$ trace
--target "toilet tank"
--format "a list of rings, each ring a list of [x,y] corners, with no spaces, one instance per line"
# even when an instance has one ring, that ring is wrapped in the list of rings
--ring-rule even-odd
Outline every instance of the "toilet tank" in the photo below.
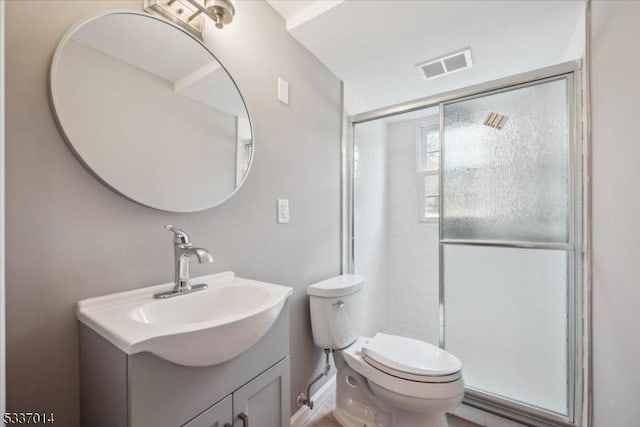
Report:
[[[310,299],[310,306],[312,330],[314,342],[319,348],[341,349],[350,345],[358,338],[357,325],[362,318],[363,304],[361,300],[364,277],[359,275],[346,274],[333,277],[311,285],[306,289]]]

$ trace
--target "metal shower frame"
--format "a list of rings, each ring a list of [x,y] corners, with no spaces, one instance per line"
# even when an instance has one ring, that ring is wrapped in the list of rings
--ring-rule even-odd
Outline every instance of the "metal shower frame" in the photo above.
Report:
[[[347,117],[343,124],[342,158],[342,272],[353,272],[355,255],[355,178],[353,172],[355,125],[433,107],[439,107],[441,132],[444,124],[444,108],[445,104],[556,80],[567,79],[568,98],[571,129],[570,133],[569,168],[569,243],[491,242],[444,240],[442,234],[442,218],[440,214],[440,290],[440,346],[444,348],[444,282],[443,249],[445,244],[457,244],[517,248],[560,250],[568,252],[568,416],[559,414],[479,390],[467,387],[464,403],[473,407],[537,427],[560,426],[570,427],[588,425],[589,401],[591,396],[589,356],[591,307],[590,300],[590,252],[587,247],[590,233],[588,174],[589,145],[586,135],[587,124],[583,105],[586,94],[582,60],[576,60],[476,85]],[[443,146],[444,134],[440,132],[441,166],[444,157]],[[442,194],[443,180],[440,176],[440,213],[443,205]]]

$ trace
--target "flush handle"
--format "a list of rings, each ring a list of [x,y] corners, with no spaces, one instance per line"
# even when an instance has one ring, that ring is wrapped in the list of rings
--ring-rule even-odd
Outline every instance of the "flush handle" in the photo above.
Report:
[[[249,427],[249,418],[247,414],[241,413],[238,416],[243,423],[243,427]]]
[[[339,300],[339,301],[333,304],[333,306],[339,309],[344,307],[345,303],[341,300]]]

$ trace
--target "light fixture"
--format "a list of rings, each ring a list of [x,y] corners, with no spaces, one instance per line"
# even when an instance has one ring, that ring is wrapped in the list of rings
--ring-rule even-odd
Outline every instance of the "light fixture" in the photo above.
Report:
[[[200,12],[204,14],[214,21],[217,28],[222,29],[226,25],[232,22],[235,15],[235,0],[205,0],[203,8],[197,0],[186,0],[200,10]]]
[[[145,11],[157,13],[179,25],[201,39],[207,17],[214,23],[217,28],[221,29],[226,25],[232,22],[235,15],[235,0],[143,0],[143,7]]]

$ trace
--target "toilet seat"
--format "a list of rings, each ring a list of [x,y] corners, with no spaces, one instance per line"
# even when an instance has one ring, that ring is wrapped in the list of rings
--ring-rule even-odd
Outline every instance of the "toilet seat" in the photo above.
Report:
[[[379,333],[363,345],[361,352],[363,360],[378,369],[390,375],[407,380],[430,383],[454,381],[461,376],[462,365],[459,359],[442,349],[428,343],[411,338]]]
[[[399,394],[420,399],[445,399],[461,395],[464,391],[464,383],[460,372],[451,375],[447,378],[434,376],[419,376],[418,380],[400,377],[408,377],[407,373],[398,372],[392,373],[388,368],[380,369],[384,365],[375,366],[370,358],[368,362],[363,356],[363,348],[371,342],[372,338],[360,337],[351,346],[339,351],[347,365],[370,381],[386,389]]]
[[[406,372],[398,371],[381,364],[366,356],[363,356],[363,360],[374,368],[387,374],[396,377],[400,379],[423,383],[445,383],[455,381],[461,377],[461,371],[449,375],[435,376],[414,375]]]

